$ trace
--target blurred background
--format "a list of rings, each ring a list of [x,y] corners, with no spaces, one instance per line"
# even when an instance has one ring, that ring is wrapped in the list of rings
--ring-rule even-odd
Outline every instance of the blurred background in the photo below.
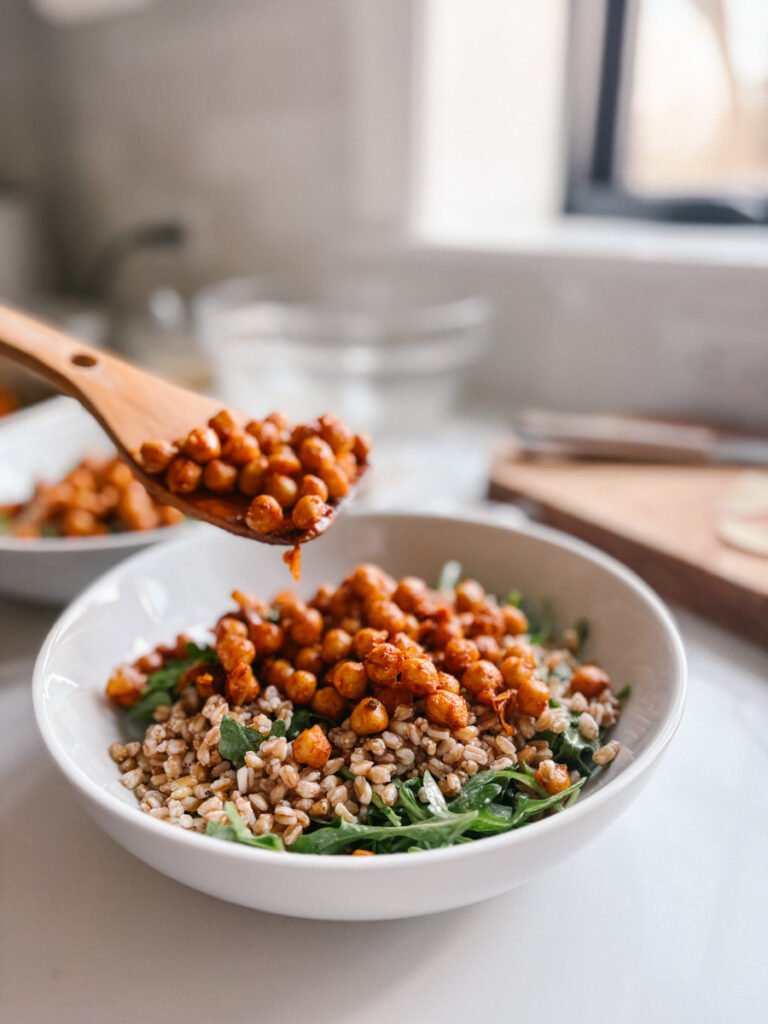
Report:
[[[70,330],[256,414],[279,406],[295,416],[332,408],[384,439],[427,432],[432,444],[486,443],[522,406],[588,412],[622,409],[768,427],[768,240],[768,5],[757,0],[488,0],[219,0],[4,0],[0,8],[0,296],[58,321]],[[36,395],[34,386],[0,366],[6,404]],[[452,475],[483,473],[457,461]]]

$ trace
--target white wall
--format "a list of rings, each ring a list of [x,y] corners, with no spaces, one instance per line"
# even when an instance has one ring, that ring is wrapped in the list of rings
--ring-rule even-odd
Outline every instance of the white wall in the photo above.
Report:
[[[0,38],[0,69],[8,56],[25,51],[26,66],[34,68],[42,101],[38,122],[45,140],[44,188],[64,281],[75,282],[96,248],[115,232],[143,220],[178,216],[189,222],[197,237],[184,270],[191,281],[247,270],[295,266],[341,230],[349,191],[346,129],[348,104],[345,0],[164,0],[132,13],[58,28],[39,22],[22,36],[19,30]],[[0,70],[3,111],[0,141],[9,147],[22,133],[21,114],[9,113],[13,86],[7,84],[8,72]],[[0,154],[0,177],[7,158]]]

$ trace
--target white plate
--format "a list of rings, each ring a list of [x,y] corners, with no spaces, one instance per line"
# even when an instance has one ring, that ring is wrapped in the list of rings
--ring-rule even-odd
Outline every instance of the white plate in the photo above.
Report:
[[[194,538],[156,547],[118,566],[72,603],[51,631],[36,664],[33,687],[36,716],[47,748],[96,821],[117,841],[142,860],[189,886],[245,906],[299,917],[356,920],[404,917],[443,910],[488,898],[520,884],[560,862],[593,838],[631,802],[648,778],[681,719],[685,687],[685,665],[682,644],[668,612],[649,588],[618,563],[581,543],[541,527],[507,527],[457,518],[417,515],[349,514],[305,550],[301,591],[307,596],[322,582],[339,581],[360,561],[377,561],[395,575],[417,574],[434,581],[443,562],[456,558],[491,591],[503,594],[516,587],[535,602],[550,596],[562,625],[586,615],[592,624],[588,653],[598,658],[619,685],[634,688],[615,734],[626,747],[615,764],[595,778],[575,807],[509,834],[435,851],[364,858],[311,856],[256,850],[183,831],[141,813],[132,794],[124,788],[106,749],[123,734],[124,717],[107,704],[102,691],[113,666],[182,631],[211,625],[229,604],[228,593],[237,587],[270,596],[287,587],[286,568],[272,548],[201,527]]]
[[[93,418],[73,399],[58,397],[0,419],[0,505],[27,500],[38,478],[53,481],[61,478],[88,454],[110,454],[115,448]],[[107,535],[102,537],[21,539],[0,533],[0,593],[47,604],[64,604],[91,582],[125,557],[159,541],[178,536],[179,527],[169,527],[158,530]]]

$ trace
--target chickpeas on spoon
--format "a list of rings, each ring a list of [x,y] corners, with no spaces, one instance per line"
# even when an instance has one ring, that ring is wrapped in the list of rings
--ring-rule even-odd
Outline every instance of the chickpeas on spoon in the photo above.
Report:
[[[205,521],[233,533],[265,543],[295,547],[320,536],[355,489],[366,469],[370,445],[365,437],[353,434],[333,415],[292,429],[284,416],[275,412],[264,420],[248,422],[244,415],[223,410],[217,401],[166,382],[107,353],[92,348],[53,327],[7,306],[0,305],[0,354],[49,380],[56,388],[80,401],[104,428],[137,477],[154,497],[191,517]]]

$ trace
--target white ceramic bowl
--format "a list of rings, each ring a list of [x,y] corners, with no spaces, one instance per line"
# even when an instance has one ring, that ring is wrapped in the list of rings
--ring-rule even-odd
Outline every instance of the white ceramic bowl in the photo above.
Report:
[[[0,593],[45,604],[64,604],[91,582],[125,557],[189,528],[191,523],[178,527],[85,538],[56,538],[22,539],[0,533]],[[88,454],[110,454],[115,448],[93,418],[73,399],[58,397],[0,419],[0,505],[27,499],[38,479],[55,481],[63,476]]]
[[[628,805],[647,780],[680,721],[685,691],[685,662],[681,642],[668,612],[649,588],[618,563],[583,544],[541,527],[512,528],[464,519],[402,514],[351,514],[305,550],[301,590],[307,595],[322,582],[338,581],[360,561],[378,561],[396,576],[415,573],[433,581],[446,559],[459,559],[467,572],[501,595],[516,587],[535,602],[550,596],[563,626],[585,615],[592,624],[588,652],[600,660],[620,687],[630,683],[633,692],[615,732],[626,748],[608,771],[599,773],[575,807],[506,835],[434,851],[367,858],[306,856],[257,850],[182,831],[141,813],[108,755],[106,748],[123,734],[124,720],[102,698],[104,683],[114,665],[185,629],[209,626],[228,605],[228,594],[235,586],[269,595],[287,587],[286,569],[274,549],[201,527],[192,538],[156,547],[116,567],[72,603],[49,634],[34,670],[34,701],[37,720],[48,749],[97,822],[120,844],[150,865],[191,887],[245,906],[300,917],[358,920],[404,917],[438,911],[485,899],[521,884],[568,857],[604,829]]]

